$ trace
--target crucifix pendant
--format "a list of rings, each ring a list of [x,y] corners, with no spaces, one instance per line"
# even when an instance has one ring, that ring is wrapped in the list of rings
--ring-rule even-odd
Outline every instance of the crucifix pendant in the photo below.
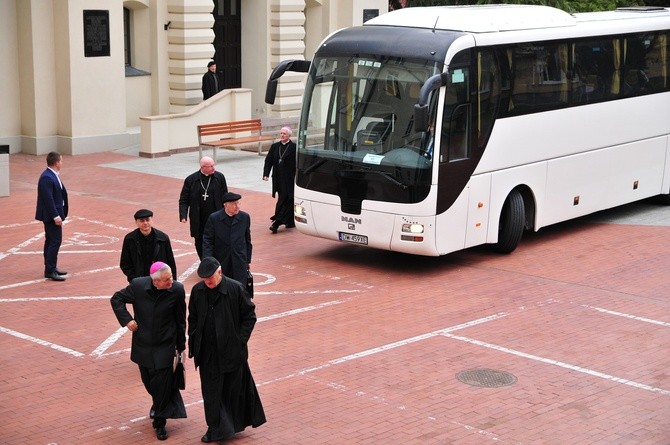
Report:
[[[203,200],[206,201],[206,200],[209,195],[208,195],[206,191],[202,196],[203,196]]]

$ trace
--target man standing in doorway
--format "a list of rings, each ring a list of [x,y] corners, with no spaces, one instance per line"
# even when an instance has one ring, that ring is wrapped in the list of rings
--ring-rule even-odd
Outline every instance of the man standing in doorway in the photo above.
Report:
[[[215,161],[210,157],[203,157],[200,161],[200,170],[189,175],[185,180],[179,198],[179,216],[181,223],[185,224],[190,217],[190,234],[194,238],[196,250],[199,258],[202,259],[202,238],[205,225],[210,214],[223,208],[223,197],[228,190],[226,180],[223,174],[215,170]]]
[[[36,213],[35,219],[44,222],[45,238],[43,253],[44,257],[44,277],[56,281],[64,281],[67,272],[57,269],[57,257],[62,241],[62,229],[63,223],[68,213],[68,198],[66,189],[61,180],[59,175],[62,164],[62,156],[57,152],[51,152],[46,156],[47,167],[41,175],[38,182]]]
[[[203,76],[202,80],[202,84],[203,100],[206,100],[213,96],[222,90],[218,77],[218,75],[216,71],[217,67],[216,63],[214,61],[210,61],[207,66],[208,70]]]

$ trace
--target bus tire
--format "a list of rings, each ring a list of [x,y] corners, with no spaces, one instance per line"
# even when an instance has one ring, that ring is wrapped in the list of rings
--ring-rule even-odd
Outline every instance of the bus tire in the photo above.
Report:
[[[513,190],[508,196],[503,207],[500,217],[499,226],[498,241],[494,246],[495,251],[502,253],[510,253],[515,250],[521,240],[524,229],[525,221],[525,210],[523,198],[521,194],[518,190]]]

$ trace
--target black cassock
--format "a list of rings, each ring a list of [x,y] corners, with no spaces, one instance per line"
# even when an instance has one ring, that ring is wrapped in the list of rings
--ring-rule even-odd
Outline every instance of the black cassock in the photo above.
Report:
[[[272,173],[272,196],[278,195],[277,201],[275,209],[275,213],[271,218],[277,226],[283,224],[291,227],[294,223],[293,216],[294,184],[296,168],[296,146],[294,142],[290,140],[285,145],[280,142],[276,142],[272,144],[265,159],[264,164],[263,176],[266,177]]]
[[[216,289],[208,289],[202,281],[192,288],[189,306],[189,356],[194,357],[195,364],[199,369],[206,421],[212,440],[225,440],[230,438],[237,432],[243,431],[247,426],[257,427],[266,422],[263,407],[247,361],[248,355],[247,343],[256,321],[255,306],[240,283],[225,277]]]
[[[138,364],[142,381],[153,402],[149,417],[162,419],[169,418],[186,418],[186,412],[182,397],[174,382],[173,366],[175,351],[185,349],[186,309],[185,295],[183,285],[175,281],[170,289],[160,290],[154,287],[150,277],[140,277],[132,280],[127,287],[115,293],[111,299],[111,305],[121,326],[125,326],[134,318],[140,327],[132,336],[131,360]],[[126,308],[127,303],[133,306],[133,316]]]

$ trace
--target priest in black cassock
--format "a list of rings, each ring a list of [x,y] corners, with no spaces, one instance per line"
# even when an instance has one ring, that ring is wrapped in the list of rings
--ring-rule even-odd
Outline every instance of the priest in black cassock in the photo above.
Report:
[[[270,218],[273,222],[269,229],[273,233],[277,233],[279,226],[283,224],[287,229],[295,227],[293,212],[294,198],[294,184],[296,169],[296,144],[290,139],[292,132],[290,127],[285,126],[280,129],[280,140],[272,144],[265,158],[263,172],[263,180],[267,181],[272,173],[272,193],[273,199],[277,194],[277,201],[274,215]]]
[[[202,260],[203,252],[203,234],[205,225],[210,214],[223,208],[223,197],[228,191],[225,175],[215,170],[215,161],[210,157],[205,156],[200,161],[200,169],[185,179],[179,198],[179,216],[181,223],[186,223],[190,218],[190,233],[194,240],[198,257]]]
[[[185,350],[186,312],[185,292],[182,284],[173,280],[173,276],[170,266],[162,262],[154,262],[150,268],[150,276],[134,278],[126,288],[114,293],[111,299],[111,305],[120,324],[132,331],[131,361],[137,363],[142,381],[146,390],[152,397],[152,404],[149,415],[153,420],[152,425],[159,440],[167,440],[166,419],[186,418],[186,412],[183,400],[174,380],[173,362],[177,354],[181,354]],[[133,315],[127,310],[128,303],[133,306]]]
[[[199,370],[206,422],[209,427],[200,441],[207,442],[227,440],[248,426],[257,427],[265,423],[266,419],[259,395],[248,364],[248,349],[247,345],[256,321],[255,306],[242,284],[223,275],[219,262],[214,257],[204,257],[201,262],[197,272],[202,281],[193,286],[190,296],[188,322],[188,333],[189,357],[193,357],[195,365]]]

